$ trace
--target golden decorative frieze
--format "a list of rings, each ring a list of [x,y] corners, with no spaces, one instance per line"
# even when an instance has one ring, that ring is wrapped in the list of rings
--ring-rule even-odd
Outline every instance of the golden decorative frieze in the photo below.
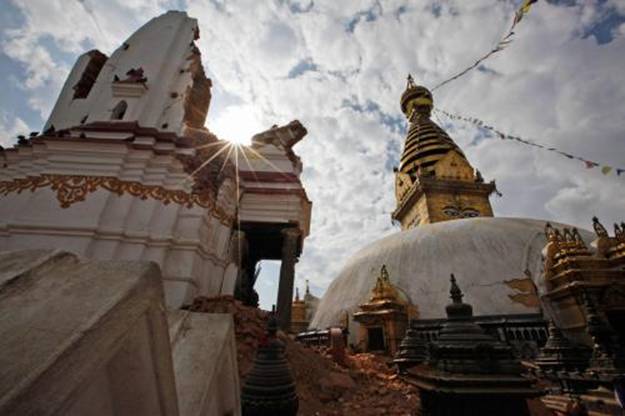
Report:
[[[43,174],[39,176],[30,176],[23,178],[18,178],[8,181],[0,181],[0,194],[5,196],[11,193],[20,193],[27,190],[33,191],[43,188],[49,188],[56,192],[56,196],[62,208],[68,208],[73,204],[85,200],[88,195],[100,189],[105,189],[120,196],[126,194],[145,200],[154,199],[166,205],[172,203],[182,205],[190,208],[195,205],[216,211],[215,205],[211,198],[201,193],[189,193],[182,190],[172,190],[156,185],[147,185],[134,181],[125,181],[114,177],[96,176]],[[222,219],[227,219],[223,212]]]

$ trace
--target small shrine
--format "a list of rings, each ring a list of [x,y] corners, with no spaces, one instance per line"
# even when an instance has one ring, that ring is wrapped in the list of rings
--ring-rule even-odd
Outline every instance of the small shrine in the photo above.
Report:
[[[599,416],[621,414],[621,407],[614,395],[623,389],[625,372],[625,358],[621,341],[625,331],[623,320],[625,316],[625,285],[623,281],[625,260],[625,224],[614,224],[614,236],[610,236],[607,230],[595,216],[593,223],[596,238],[588,248],[575,229],[559,229],[547,224],[545,232],[548,241],[544,251],[544,281],[546,289],[543,299],[551,306],[556,322],[551,322],[549,338],[535,362],[540,369],[539,375],[552,384],[548,389],[549,393],[541,399],[548,408],[559,415],[575,409]]]
[[[592,242],[592,248],[587,247],[577,230],[566,228],[560,230],[547,223],[545,231],[548,242],[544,250],[544,281],[546,289],[543,299],[550,304],[557,318],[557,326],[573,339],[590,346],[592,345],[591,338],[586,328],[588,319],[583,299],[586,294],[590,295],[595,301],[600,313],[604,314],[609,323],[620,337],[625,337],[625,282],[622,271],[625,266],[625,224],[614,224],[615,235],[610,237],[604,226],[594,216],[593,225],[597,238]]]
[[[291,306],[292,312],[290,330],[292,333],[297,334],[307,331],[311,320],[317,308],[320,299],[310,293],[309,281],[307,279],[306,282],[305,293],[303,297],[300,297],[299,288],[296,288],[296,294]]]
[[[291,331],[296,334],[304,331],[307,329],[309,322],[306,316],[306,304],[304,300],[300,298],[299,292],[299,288],[296,288],[296,293],[295,298],[292,304]]]
[[[438,339],[431,343],[429,357],[425,363],[408,370],[407,378],[420,389],[422,412],[428,415],[448,415],[452,414],[471,415],[491,415],[500,414],[504,408],[506,415],[522,416],[529,415],[526,399],[538,396],[541,392],[532,386],[532,380],[521,376],[522,367],[519,361],[515,358],[511,347],[489,335],[474,321],[472,306],[462,302],[463,295],[452,273],[450,294],[453,302],[446,307],[448,319],[441,329]]]
[[[404,336],[407,327],[409,314],[411,309],[409,300],[398,288],[391,283],[388,272],[384,264],[371,292],[369,301],[360,305],[360,311],[354,313],[353,319],[360,324],[360,328],[357,345],[365,351],[372,352],[381,352],[393,355],[397,352],[400,343]]]
[[[622,414],[622,400],[625,389],[625,358],[622,347],[614,330],[608,321],[599,312],[591,295],[585,293],[583,297],[583,305],[587,319],[586,331],[592,340],[592,353],[586,361],[587,368],[583,372],[576,368],[572,370],[563,370],[557,373],[545,373],[546,379],[555,385],[542,400],[547,407],[558,415],[567,414],[567,409],[578,408],[588,414],[596,416],[608,416]],[[560,361],[565,361],[563,356]]]

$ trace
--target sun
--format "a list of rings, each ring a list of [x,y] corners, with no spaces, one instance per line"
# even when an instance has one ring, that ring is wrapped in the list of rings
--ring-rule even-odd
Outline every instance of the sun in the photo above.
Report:
[[[226,107],[222,110],[217,112],[215,119],[208,125],[209,130],[216,134],[221,139],[229,141],[236,144],[247,145],[251,143],[252,136],[266,129],[264,129],[256,114],[255,110],[250,105],[235,105]]]

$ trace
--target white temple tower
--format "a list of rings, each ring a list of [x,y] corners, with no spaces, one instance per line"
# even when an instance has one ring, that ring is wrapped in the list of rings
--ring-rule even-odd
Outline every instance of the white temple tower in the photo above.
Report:
[[[211,98],[211,82],[205,75],[199,50],[193,42],[200,36],[197,21],[180,12],[170,12],[153,19],[135,33],[108,58],[97,50],[82,55],[70,73],[42,134],[0,153],[0,198],[0,250],[62,247],[93,259],[153,260],[161,266],[168,308],[178,308],[199,295],[211,296],[236,293],[250,303],[254,304],[253,279],[254,265],[261,259],[284,259],[281,309],[287,314],[292,292],[293,267],[309,229],[311,205],[300,181],[301,162],[291,149],[307,132],[298,121],[257,134],[251,147],[239,147],[236,152],[209,132],[204,125]]]

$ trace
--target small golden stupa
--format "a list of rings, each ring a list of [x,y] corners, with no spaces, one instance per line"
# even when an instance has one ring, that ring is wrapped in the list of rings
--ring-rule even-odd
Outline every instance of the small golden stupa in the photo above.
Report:
[[[360,311],[353,314],[354,320],[361,324],[358,339],[358,346],[367,351],[375,351],[395,354],[407,328],[410,301],[391,283],[386,266],[382,265],[379,275],[373,288],[368,302],[360,305]]]

